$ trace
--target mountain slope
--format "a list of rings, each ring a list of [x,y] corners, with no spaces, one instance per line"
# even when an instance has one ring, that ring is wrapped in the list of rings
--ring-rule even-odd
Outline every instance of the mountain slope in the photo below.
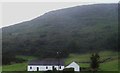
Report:
[[[117,16],[117,8],[118,10],[117,4],[97,4],[95,5],[88,5],[73,7],[59,10],[53,11],[46,13],[45,14],[30,21],[28,21],[14,25],[8,27],[2,28],[3,44],[3,53],[9,52],[18,51],[23,54],[44,54],[44,53],[49,55],[49,53],[54,53],[59,50],[65,52],[65,51],[75,53],[87,52],[92,51],[109,50],[113,50],[117,49],[117,38],[118,34],[117,29],[118,31]]]

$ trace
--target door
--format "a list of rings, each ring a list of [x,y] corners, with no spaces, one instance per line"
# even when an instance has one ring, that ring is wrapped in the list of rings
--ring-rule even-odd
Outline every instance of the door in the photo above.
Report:
[[[39,67],[37,67],[37,71],[39,71]]]

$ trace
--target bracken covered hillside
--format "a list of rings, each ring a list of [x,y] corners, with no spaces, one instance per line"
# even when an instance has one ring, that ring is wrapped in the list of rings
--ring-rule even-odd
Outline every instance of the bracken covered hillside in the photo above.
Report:
[[[118,24],[117,18],[118,14],[117,12],[118,9],[117,4],[96,4],[94,5],[86,5],[68,8],[59,10],[53,11],[46,13],[45,14],[30,21],[28,21],[11,26],[2,28],[3,44],[3,54],[12,52],[11,53],[24,54],[31,55],[29,54],[40,55],[54,54],[57,51],[67,52],[70,53],[74,53],[89,52],[93,50],[95,51],[106,50],[116,50],[117,48]]]

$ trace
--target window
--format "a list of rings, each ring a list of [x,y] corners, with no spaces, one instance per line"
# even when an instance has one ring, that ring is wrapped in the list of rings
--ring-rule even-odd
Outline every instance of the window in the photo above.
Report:
[[[32,69],[32,67],[29,68]]]
[[[47,69],[48,69],[47,65],[46,68]]]
[[[61,69],[61,66],[59,66],[59,69]]]

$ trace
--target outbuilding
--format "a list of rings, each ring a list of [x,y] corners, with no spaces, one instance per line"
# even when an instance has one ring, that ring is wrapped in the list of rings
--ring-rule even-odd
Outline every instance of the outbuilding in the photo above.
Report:
[[[79,72],[80,71],[80,67],[76,62],[72,62],[72,63],[65,67],[66,68],[73,68],[75,70],[73,71],[78,71]]]

